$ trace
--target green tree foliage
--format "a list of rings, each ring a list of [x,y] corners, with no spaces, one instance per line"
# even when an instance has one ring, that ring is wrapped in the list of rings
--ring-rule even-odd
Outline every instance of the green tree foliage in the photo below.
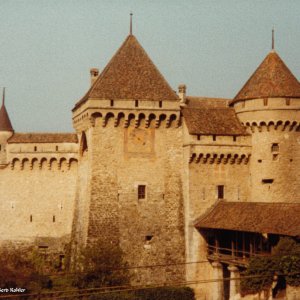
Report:
[[[125,285],[129,284],[130,276],[127,263],[124,260],[124,256],[121,250],[118,246],[111,246],[106,243],[101,243],[103,242],[99,241],[98,242],[85,248],[81,253],[80,262],[81,270],[84,272],[78,272],[78,274],[73,281],[73,285],[79,288],[95,288],[107,286],[116,286]]]
[[[133,291],[135,292],[122,292],[98,295],[91,296],[89,300],[195,300],[195,296],[193,291],[191,288],[183,287],[184,288],[178,287],[179,288],[171,287],[161,287],[159,288],[148,289]]]
[[[242,295],[259,293],[264,290],[268,290],[271,286],[275,275],[283,275],[286,283],[292,286],[300,286],[300,243],[293,239],[286,237],[282,237],[276,247],[274,247],[272,255],[264,257],[255,257],[251,258],[247,270],[242,274],[241,285],[241,291]]]
[[[0,249],[0,284],[1,288],[25,288],[27,292],[33,292],[38,291],[44,288],[51,288],[51,280],[46,276],[42,275],[39,271],[40,263],[40,259],[37,254],[32,247],[26,247],[18,248],[12,244],[8,244]]]

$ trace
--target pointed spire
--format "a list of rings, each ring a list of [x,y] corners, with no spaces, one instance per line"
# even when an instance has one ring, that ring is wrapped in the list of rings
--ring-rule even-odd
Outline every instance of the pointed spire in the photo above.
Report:
[[[133,14],[131,11],[130,16],[130,35],[132,35],[132,18]]]
[[[7,111],[5,107],[5,88],[3,88],[3,95],[2,102],[2,106],[0,110],[0,131],[14,131],[9,118]]]
[[[300,84],[296,77],[294,76],[279,56],[275,51],[271,51],[266,57],[242,88],[236,96],[233,101],[260,98],[283,97],[300,98]]]
[[[274,28],[273,26],[272,33],[272,48],[273,52],[275,48],[275,44],[274,33]]]

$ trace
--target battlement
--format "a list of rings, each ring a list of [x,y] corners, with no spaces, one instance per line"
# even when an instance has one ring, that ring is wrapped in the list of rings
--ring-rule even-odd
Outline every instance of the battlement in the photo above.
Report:
[[[74,125],[76,128],[101,126],[105,127],[112,123],[114,127],[120,126],[126,128],[130,126],[139,127],[144,127],[146,128],[154,126],[156,128],[161,126],[170,127],[179,127],[181,124],[180,111],[167,111],[169,110],[161,111],[146,110],[141,111],[128,109],[124,111],[122,110],[94,110],[90,113],[87,112],[79,117],[74,119]]]
[[[270,120],[272,121],[254,121],[242,123],[245,126],[253,132],[274,131],[299,131],[300,129],[300,122],[295,120],[293,121],[289,120],[283,121],[285,120],[280,120],[276,121]]]
[[[236,153],[192,153],[189,160],[189,163],[198,163],[207,164],[205,163],[212,164],[243,164],[241,163],[248,164],[249,161],[251,156],[251,154],[249,153],[242,153],[244,154]]]

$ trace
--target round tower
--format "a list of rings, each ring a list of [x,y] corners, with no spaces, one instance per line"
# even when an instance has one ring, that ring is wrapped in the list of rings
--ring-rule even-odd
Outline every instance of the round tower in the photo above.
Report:
[[[8,114],[5,105],[5,87],[3,90],[3,94],[2,105],[0,111],[0,167],[6,166],[7,162],[7,150],[6,152],[7,146],[7,140],[12,136],[14,131]]]
[[[252,151],[250,167],[251,185],[251,192],[249,196],[249,201],[260,202],[295,202],[300,201],[299,187],[300,185],[300,83],[291,72],[276,52],[273,49],[266,57],[257,69],[239,92],[230,104],[235,110],[239,119],[247,128],[252,135]]]

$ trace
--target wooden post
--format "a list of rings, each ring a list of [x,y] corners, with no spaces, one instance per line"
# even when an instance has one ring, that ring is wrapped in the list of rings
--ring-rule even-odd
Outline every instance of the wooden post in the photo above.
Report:
[[[245,255],[246,257],[245,252],[245,234],[246,233],[242,232],[242,248],[243,254],[242,252],[243,259],[245,259]]]

